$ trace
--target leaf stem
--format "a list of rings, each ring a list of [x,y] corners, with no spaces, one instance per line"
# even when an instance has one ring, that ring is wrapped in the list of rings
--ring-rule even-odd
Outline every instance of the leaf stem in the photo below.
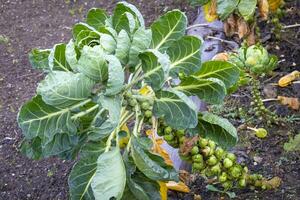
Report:
[[[71,117],[72,120],[79,118],[97,109],[99,106],[97,103],[96,105],[95,105],[92,107],[84,111],[80,112],[76,114]]]

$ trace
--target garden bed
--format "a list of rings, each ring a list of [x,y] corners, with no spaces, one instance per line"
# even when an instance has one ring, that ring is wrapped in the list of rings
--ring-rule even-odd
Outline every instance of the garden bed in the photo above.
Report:
[[[84,1],[78,1],[74,3],[67,1],[8,1],[0,5],[0,34],[7,37],[8,41],[0,44],[0,163],[0,199],[67,199],[68,195],[67,177],[73,164],[71,161],[64,161],[54,158],[37,161],[32,161],[21,154],[17,148],[22,139],[21,132],[16,123],[17,113],[19,108],[23,102],[29,99],[34,95],[37,82],[43,78],[43,74],[36,70],[31,69],[28,59],[28,53],[33,47],[51,48],[54,44],[67,41],[71,34],[70,27],[75,23],[83,19],[87,10],[92,7],[101,7],[111,11],[117,2],[111,1],[105,1],[84,3]],[[284,152],[283,145],[288,139],[299,131],[300,127],[299,121],[294,121],[283,126],[275,126],[270,129],[268,138],[264,140],[259,140],[243,129],[239,130],[240,144],[234,149],[237,153],[248,165],[250,170],[259,172],[267,177],[280,176],[283,181],[281,187],[276,190],[260,192],[262,191],[243,190],[237,192],[237,199],[276,199],[293,200],[300,197],[300,169],[299,152],[289,153]],[[300,70],[300,51],[299,47],[300,37],[300,28],[286,29],[282,36],[282,40],[278,42],[272,37],[264,42],[268,49],[282,60],[275,71],[276,75],[273,79],[261,80],[265,85],[276,82],[283,75],[296,69]],[[159,15],[168,10],[176,8],[187,12],[190,24],[197,17],[197,9],[189,7],[187,3],[172,0],[164,1],[142,1],[130,1],[137,6],[145,17],[147,23],[151,22]],[[218,199],[222,195],[205,190],[206,183],[198,176],[192,176],[190,183],[191,193],[185,194],[170,192],[170,199],[194,199],[195,194],[201,195],[203,199]],[[237,92],[231,97],[226,100],[228,108],[237,106],[247,108],[250,102],[248,88]],[[285,25],[294,24],[300,21],[300,6],[290,2],[288,9],[293,7],[282,20]],[[298,114],[290,110],[285,107],[274,104],[279,115]],[[296,96],[296,91],[290,88],[278,89],[278,94],[285,96]],[[262,25],[262,38],[269,38],[269,27]],[[231,122],[238,126],[243,123],[232,116]],[[225,110],[222,114],[226,114]]]

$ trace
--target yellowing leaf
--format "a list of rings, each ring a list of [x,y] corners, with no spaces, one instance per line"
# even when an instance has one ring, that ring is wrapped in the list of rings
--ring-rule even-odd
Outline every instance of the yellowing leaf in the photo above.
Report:
[[[228,61],[229,57],[228,53],[224,52],[220,53],[219,53],[215,55],[212,59],[212,60],[227,61]]]
[[[215,21],[218,17],[217,12],[217,4],[216,0],[211,0],[211,1],[203,6],[204,10],[205,18],[207,21],[207,22],[211,22]]]
[[[146,85],[142,87],[139,91],[140,94],[142,95],[146,95],[150,93],[151,93],[151,88],[148,86]]]
[[[263,184],[267,185],[267,188],[273,189],[278,188],[281,184],[282,181],[281,178],[276,176],[276,177],[271,178],[273,179],[263,181]]]
[[[283,106],[284,105],[289,105],[287,106],[295,110],[298,110],[300,106],[300,102],[299,102],[298,98],[286,97],[282,96],[278,96],[277,98]]]
[[[268,0],[269,8],[271,12],[275,12],[283,3],[285,1],[281,0]]]
[[[165,182],[158,182],[160,186],[160,190],[161,200],[167,200],[167,193],[168,189]]]
[[[300,72],[296,70],[286,75],[279,79],[278,84],[281,87],[285,87],[289,85],[290,84],[292,84],[290,83],[298,78],[300,78]]]
[[[122,126],[120,130],[124,131],[128,133],[129,133],[129,130],[126,124],[122,125]]]
[[[169,181],[166,185],[168,189],[180,192],[189,193],[190,191],[189,187],[184,183],[180,181],[179,183],[173,181]]]
[[[268,19],[269,9],[269,5],[268,0],[259,0],[258,3],[259,13],[261,17],[263,20],[267,20]]]

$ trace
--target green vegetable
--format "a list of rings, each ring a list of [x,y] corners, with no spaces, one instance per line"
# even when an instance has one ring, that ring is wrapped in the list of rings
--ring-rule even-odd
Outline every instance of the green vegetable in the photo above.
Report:
[[[226,158],[230,158],[229,159],[234,162],[236,161],[236,158],[235,154],[231,153],[227,153]]]
[[[172,128],[169,126],[165,128],[164,131],[165,134],[170,134],[172,132]]]
[[[197,154],[193,156],[192,159],[194,162],[199,162],[200,163],[201,162],[202,164],[203,160],[203,156],[201,154]]]
[[[233,164],[232,160],[228,159],[230,158],[225,158],[223,162],[223,164],[225,168],[229,168],[233,166]]]
[[[211,165],[215,165],[218,161],[217,158],[213,155],[209,157],[207,161],[207,164],[213,166]]]
[[[191,150],[191,154],[194,155],[198,154],[199,152],[199,148],[196,146],[194,146]]]

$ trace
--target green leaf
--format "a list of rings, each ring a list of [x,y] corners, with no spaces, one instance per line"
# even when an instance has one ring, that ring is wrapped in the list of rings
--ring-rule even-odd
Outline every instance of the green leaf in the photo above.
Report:
[[[66,48],[66,44],[60,43],[62,44],[56,44],[51,51],[48,58],[49,62],[49,67],[51,71],[57,70],[62,71],[71,71],[71,69],[68,63],[67,63],[65,54]]]
[[[141,58],[142,64],[142,69],[144,73],[143,77],[145,82],[155,90],[157,90],[161,89],[166,80],[168,76],[170,62],[167,55],[163,54],[156,50],[147,50],[139,55],[140,60]]]
[[[87,24],[83,23],[80,22],[80,23],[75,24],[72,29],[72,33],[74,41],[76,41],[79,33],[83,31],[91,31],[95,30],[95,29]]]
[[[120,61],[124,66],[128,61],[129,52],[131,44],[131,40],[126,31],[125,30],[121,30],[118,35],[117,39],[117,46],[115,51],[115,55]]]
[[[66,49],[65,53],[66,59],[68,63],[73,71],[77,71],[78,65],[78,60],[79,56],[76,50],[75,44],[74,43],[72,39],[71,39],[67,45],[66,44]]]
[[[31,140],[23,139],[20,145],[20,149],[21,153],[25,155],[29,158],[32,159],[37,160],[42,158],[42,154],[41,139],[39,137],[35,137]]]
[[[100,155],[97,161],[97,169],[95,174],[92,180],[91,185],[96,200],[109,200],[113,197],[118,200],[122,198],[126,183],[126,173],[125,168],[119,148],[115,148],[110,151],[104,153]]]
[[[114,28],[119,32],[123,29],[125,29],[128,33],[129,34],[131,33],[140,26],[143,27],[145,26],[143,17],[139,11],[134,5],[124,2],[120,2],[116,5],[112,18],[112,23]]]
[[[211,0],[189,0],[190,5],[193,6],[201,6],[206,4]]]
[[[100,33],[100,44],[103,49],[104,49],[105,53],[110,54],[114,53],[117,47],[117,43],[113,36],[112,36],[109,34]]]
[[[50,52],[50,50],[46,49],[45,50],[37,49],[32,49],[29,54],[29,60],[32,67],[36,69],[40,69],[49,71],[49,66],[48,59]]]
[[[105,54],[102,48],[98,45],[93,47],[85,46],[84,46],[82,50],[80,59],[78,61],[78,71],[82,73],[93,80],[102,82],[107,80],[108,78],[108,66],[105,59]]]
[[[228,62],[222,61],[208,61],[203,63],[201,69],[197,72],[194,75],[202,79],[212,78],[216,78],[224,82],[224,83],[227,89],[228,88],[235,84],[238,81],[239,77],[239,69],[233,64]]]
[[[300,151],[300,133],[296,135],[295,136],[294,138],[290,138],[288,142],[284,143],[284,150],[289,152],[289,151],[291,152]]]
[[[83,199],[88,200],[95,200],[94,195],[92,190],[91,185],[92,180],[96,173],[97,167],[97,160],[100,155],[104,152],[105,148],[105,144],[101,142],[96,142],[98,143],[93,142],[95,143],[86,143],[86,144],[81,151],[81,158],[73,167],[71,172],[69,176],[68,182],[70,191],[70,199],[73,200]]]
[[[90,79],[82,74],[75,74],[71,72],[58,71],[54,71],[49,73],[44,80],[40,82],[37,89],[37,93],[42,96],[44,102],[50,105],[60,107],[66,107],[87,99],[91,95],[91,91],[94,85],[94,81]]]
[[[21,108],[18,114],[18,123],[26,139],[30,139],[34,138],[38,136],[41,138],[48,138],[49,141],[52,141],[54,135],[58,133],[66,133],[64,132],[73,133],[76,131],[76,125],[71,121],[71,117],[70,108],[61,109],[45,104],[42,100],[42,96],[38,95],[31,100],[24,104]]]
[[[203,79],[195,77],[196,76],[190,76],[185,78],[181,81],[181,82],[175,89],[183,92],[190,96],[196,95],[197,96],[202,100],[208,103],[214,104],[218,104],[222,103],[226,95],[226,88],[224,84],[221,80],[214,78]]]
[[[121,104],[121,97],[117,95],[111,97],[105,96],[101,93],[99,96],[98,102],[101,107],[107,111],[108,111],[108,114],[104,113],[104,114],[109,116],[103,117],[103,112],[104,111],[100,110],[95,119],[92,125],[92,130],[90,134],[89,135],[89,139],[92,140],[97,140],[101,139],[105,137],[109,134],[118,126],[120,118],[122,105]]]
[[[219,17],[221,20],[225,20],[237,7],[239,2],[239,0],[217,0],[217,13]]]
[[[116,57],[112,55],[106,55],[105,58],[108,62],[108,78],[107,85],[105,93],[105,95],[115,95],[119,93],[123,88],[123,86],[125,79],[125,75],[121,64],[117,57]]]
[[[235,146],[238,140],[237,132],[235,128],[228,120],[207,112],[204,112],[199,118],[199,122],[197,127],[198,133],[202,133],[205,137],[215,141],[216,142],[221,146],[228,148]]]
[[[168,125],[176,129],[180,129],[193,128],[197,125],[198,120],[197,119],[197,111],[196,107],[192,101],[192,100],[187,97],[183,92],[178,91],[174,90],[170,90],[160,91],[156,92],[156,97],[153,108],[153,112],[156,117],[164,117],[164,119]]]
[[[130,47],[129,54],[129,61],[128,65],[131,66],[135,66],[139,63],[139,59],[138,54],[139,56],[140,52],[144,51],[149,48],[151,41],[151,37],[152,35],[151,30],[148,30],[143,27],[140,27],[134,34],[133,36],[132,43]]]
[[[182,37],[185,33],[187,25],[187,18],[184,13],[178,10],[175,10],[168,12],[160,17],[160,18],[151,25],[152,35],[152,39],[151,48],[164,52],[172,43],[172,42],[176,41]]]
[[[236,194],[233,192],[228,191],[224,191],[220,190],[214,186],[209,184],[209,185],[206,186],[206,189],[210,191],[217,192],[224,194],[227,194],[230,199],[232,199],[236,197]]]
[[[85,45],[89,46],[93,46],[101,44],[100,43],[100,34],[94,31],[87,30],[83,30],[77,35],[77,39],[75,41],[75,46],[80,49],[82,49]]]
[[[133,33],[136,27],[136,25],[134,17],[131,13],[127,12],[126,12],[122,14],[114,24],[114,28],[118,33],[122,30],[124,30],[129,34]]]
[[[102,27],[105,26],[105,21],[107,20],[108,16],[105,10],[97,8],[93,8],[88,11],[86,20],[87,24],[93,27],[97,30]]]
[[[198,38],[194,36],[185,36],[180,39],[174,42],[167,50],[167,54],[169,55],[171,63],[170,68],[170,72],[171,76],[176,77],[180,71],[188,75],[199,70],[201,65],[201,49],[202,41]]]
[[[147,177],[151,179],[151,180],[160,181],[167,181],[171,180],[178,181],[178,174],[175,169],[171,166],[165,164],[163,158],[157,155],[149,153],[149,149],[145,149],[144,150],[143,145],[140,144],[139,140],[140,139],[135,137],[131,137],[132,151],[131,151],[134,162],[139,170]]]
[[[251,19],[252,19],[256,9],[257,1],[258,0],[240,0],[240,1],[238,5],[238,9],[239,13],[243,16],[243,18],[247,21]]]

